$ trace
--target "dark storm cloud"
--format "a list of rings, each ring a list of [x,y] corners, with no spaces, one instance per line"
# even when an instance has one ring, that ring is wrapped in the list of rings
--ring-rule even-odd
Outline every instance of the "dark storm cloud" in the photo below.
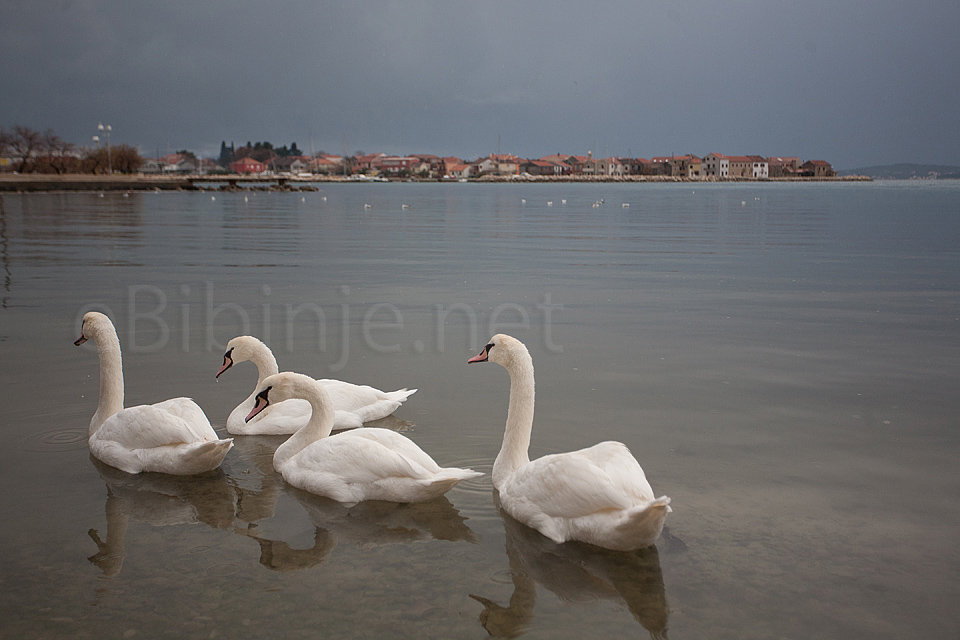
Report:
[[[114,141],[139,145],[144,153],[183,148],[215,154],[220,142],[265,140],[307,148],[312,132],[315,149],[437,153],[474,157],[498,150],[532,157],[556,152],[649,155],[721,152],[825,158],[841,168],[900,161],[960,163],[956,114],[960,108],[960,80],[951,65],[960,53],[955,33],[960,7],[954,2],[765,2],[755,1],[687,2],[529,3],[371,2],[353,3],[224,1],[133,3],[116,0],[37,0],[27,3],[0,0],[0,124],[52,128],[66,139],[87,145],[99,120],[114,126]]]

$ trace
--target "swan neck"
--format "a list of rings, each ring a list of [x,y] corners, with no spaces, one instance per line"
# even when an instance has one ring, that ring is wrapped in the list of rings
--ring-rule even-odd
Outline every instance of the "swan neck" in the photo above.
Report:
[[[91,421],[88,435],[92,435],[108,418],[123,409],[124,395],[124,386],[122,368],[122,358],[119,340],[115,331],[104,331],[96,340],[99,358],[100,374],[100,386],[98,408]]]
[[[526,357],[518,357],[508,369],[511,378],[510,397],[505,432],[500,452],[494,464],[492,475],[494,486],[498,489],[506,479],[529,461],[528,453],[534,416],[535,394],[534,373],[532,361],[528,354],[521,354]]]
[[[303,398],[311,404],[312,413],[309,422],[278,447],[274,456],[274,468],[279,471],[283,465],[305,448],[314,442],[329,436],[332,431],[335,413],[326,391],[317,383],[313,382],[300,387],[294,397]]]
[[[265,379],[270,376],[279,373],[279,367],[276,359],[270,350],[265,345],[260,348],[256,349],[251,356],[250,360],[256,365],[258,372],[258,387],[262,384]]]

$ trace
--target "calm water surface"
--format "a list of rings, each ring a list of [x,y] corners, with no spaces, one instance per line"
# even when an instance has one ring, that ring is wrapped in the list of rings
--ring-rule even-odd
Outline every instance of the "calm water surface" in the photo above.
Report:
[[[579,638],[958,638],[960,589],[960,183],[878,183],[869,184],[581,185],[323,185],[319,193],[0,195],[0,420],[4,567],[0,577],[0,638],[112,637]],[[86,429],[97,403],[98,365],[94,348],[73,346],[84,310],[106,310],[117,325],[123,347],[127,405],[190,395],[218,428],[256,382],[253,364],[241,364],[214,382],[226,341],[250,332],[271,344],[282,368],[391,389],[420,389],[384,426],[402,430],[442,463],[489,471],[501,443],[509,379],[499,366],[465,365],[495,331],[524,339],[534,356],[538,386],[532,457],[620,439],[636,454],[657,493],[671,496],[674,510],[657,548],[623,555],[551,542],[498,513],[489,476],[459,485],[442,500],[422,505],[365,503],[349,508],[288,488],[271,468],[277,437],[238,437],[220,472],[203,477],[130,476],[101,466],[87,455]]]

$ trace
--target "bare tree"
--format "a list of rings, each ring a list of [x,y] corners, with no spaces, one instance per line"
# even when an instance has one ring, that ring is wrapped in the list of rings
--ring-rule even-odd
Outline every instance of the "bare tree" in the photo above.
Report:
[[[122,144],[113,146],[113,152],[112,162],[114,170],[124,173],[136,173],[143,163],[143,159],[140,155],[136,147],[130,145]]]
[[[27,127],[19,125],[15,125],[12,132],[7,133],[8,138],[6,144],[9,153],[15,158],[19,159],[19,167],[16,171],[24,172],[31,158],[40,149],[42,138],[42,134]]]
[[[76,156],[76,145],[62,140],[59,136],[55,135],[52,129],[48,129],[41,138],[39,148],[45,155],[41,163],[44,169],[48,169],[58,174],[70,172],[77,169],[78,160]]]
[[[107,152],[105,148],[100,148],[94,147],[85,149],[81,167],[83,173],[102,174],[107,172],[108,166]]]
[[[112,150],[112,168],[115,173],[136,173],[144,161],[135,147],[128,145],[113,145]],[[109,165],[106,148],[93,148],[87,150],[82,162],[82,171],[96,174],[107,173]]]

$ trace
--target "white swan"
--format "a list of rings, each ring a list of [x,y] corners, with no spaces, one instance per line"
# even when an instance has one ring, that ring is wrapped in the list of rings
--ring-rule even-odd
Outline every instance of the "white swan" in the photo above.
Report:
[[[311,415],[310,403],[304,400],[296,399],[271,404],[269,408],[247,422],[245,418],[254,406],[256,392],[267,377],[279,372],[277,361],[268,346],[253,336],[239,336],[229,340],[222,365],[216,375],[217,378],[236,363],[250,360],[257,366],[258,380],[253,392],[231,412],[226,423],[228,432],[235,435],[291,435],[307,424]],[[335,412],[334,429],[358,428],[367,422],[391,415],[411,395],[417,391],[404,389],[392,392],[384,392],[366,385],[358,385],[331,379],[318,380],[324,386],[329,395]]]
[[[422,502],[441,496],[461,480],[483,475],[470,469],[442,468],[413,442],[401,434],[383,428],[360,428],[330,436],[333,423],[333,413],[328,392],[318,381],[301,374],[285,372],[267,377],[259,387],[255,405],[247,419],[253,418],[275,402],[283,402],[293,398],[303,398],[311,404],[312,414],[309,423],[279,446],[274,455],[274,467],[289,484],[309,492],[328,497],[339,502],[351,504],[366,500],[381,500],[393,502]]]
[[[233,445],[232,439],[220,439],[199,406],[189,398],[175,398],[151,405],[123,408],[124,388],[120,344],[114,326],[108,317],[98,312],[89,312],[84,315],[81,336],[74,343],[79,346],[89,339],[96,341],[100,363],[100,390],[98,407],[90,423],[88,443],[91,453],[103,463],[130,473],[150,471],[179,475],[190,475],[216,469]]]
[[[494,336],[479,355],[469,359],[470,363],[492,361],[506,368],[511,378],[510,399],[502,447],[492,469],[493,484],[498,491],[502,507],[517,520],[558,543],[575,540],[614,550],[631,550],[653,545],[660,535],[671,500],[664,496],[656,499],[642,469],[625,445],[617,442],[604,442],[578,451],[548,455],[530,462],[528,455],[534,412],[534,369],[529,352],[521,342],[507,335],[499,334]]]

